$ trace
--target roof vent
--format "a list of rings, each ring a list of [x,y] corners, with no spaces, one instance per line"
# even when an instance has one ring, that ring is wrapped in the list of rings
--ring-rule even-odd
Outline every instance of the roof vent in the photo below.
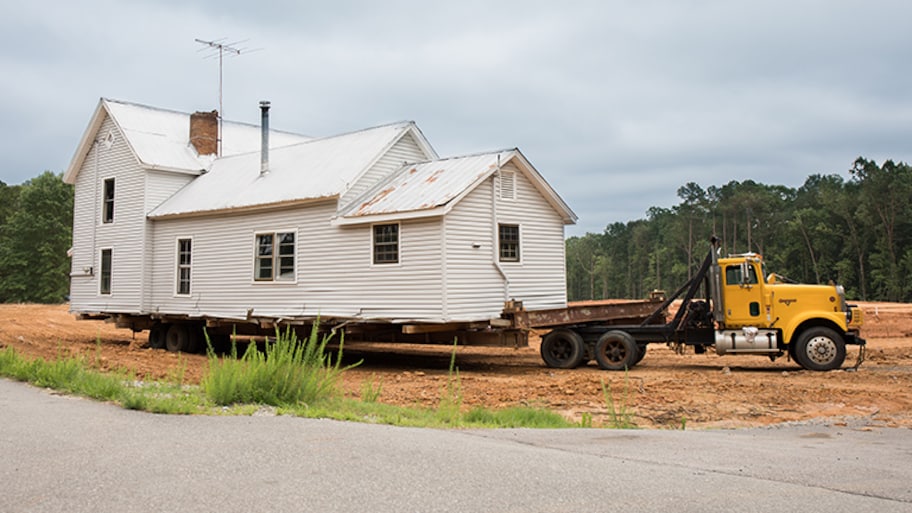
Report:
[[[260,175],[263,176],[269,172],[269,117],[270,101],[262,101],[259,103],[261,111],[261,166]]]

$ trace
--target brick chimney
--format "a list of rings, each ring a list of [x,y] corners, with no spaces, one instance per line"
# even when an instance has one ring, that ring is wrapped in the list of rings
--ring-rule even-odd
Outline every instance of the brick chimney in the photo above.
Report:
[[[199,155],[203,155],[216,154],[218,149],[218,141],[219,137],[218,128],[218,111],[214,110],[210,112],[196,112],[190,115],[189,141],[196,149]]]

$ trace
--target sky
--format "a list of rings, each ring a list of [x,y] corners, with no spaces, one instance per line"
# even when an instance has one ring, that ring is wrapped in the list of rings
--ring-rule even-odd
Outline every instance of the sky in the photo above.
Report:
[[[811,174],[838,174],[847,179],[855,158],[912,162],[912,1],[853,1],[624,0],[578,1],[288,1],[95,0],[35,1],[0,0],[0,181],[16,185],[45,171],[64,172],[101,97],[187,112],[215,110],[219,105],[219,60],[195,39],[235,43],[241,55],[226,54],[223,63],[223,117],[258,124],[260,100],[269,100],[271,128],[321,137],[402,120],[414,120],[442,157],[518,147],[579,216],[579,223],[566,229],[569,236],[602,231],[609,224],[646,218],[649,207],[671,208],[681,202],[676,190],[691,181],[705,187],[747,180],[799,188]]]

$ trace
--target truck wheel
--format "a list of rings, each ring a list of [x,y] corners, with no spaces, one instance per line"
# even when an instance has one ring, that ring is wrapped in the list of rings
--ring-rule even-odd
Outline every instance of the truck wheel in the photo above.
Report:
[[[169,352],[188,352],[190,341],[190,334],[187,325],[181,324],[173,324],[168,328],[165,340],[165,346]]]
[[[167,326],[159,322],[155,322],[149,330],[149,346],[154,349],[161,349],[165,347],[165,342]]]
[[[600,337],[596,345],[595,356],[600,368],[606,370],[623,370],[631,368],[638,362],[638,358],[640,351],[636,342],[631,335],[623,331],[613,330],[605,333]]]
[[[801,333],[795,344],[794,351],[794,357],[801,366],[808,370],[825,371],[841,368],[846,356],[845,342],[842,337],[832,329],[824,327],[812,327]]]
[[[545,335],[542,339],[540,350],[541,356],[547,366],[554,368],[572,369],[578,367],[585,356],[585,351],[583,339],[579,334],[569,329],[561,329],[554,330]]]

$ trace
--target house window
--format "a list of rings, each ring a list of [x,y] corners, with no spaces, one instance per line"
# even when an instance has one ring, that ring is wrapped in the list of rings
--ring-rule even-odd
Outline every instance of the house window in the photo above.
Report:
[[[399,224],[384,224],[373,226],[373,260],[374,264],[387,264],[399,262]]]
[[[520,234],[518,225],[499,224],[499,251],[500,261],[505,262],[520,262]]]
[[[111,295],[112,286],[112,249],[101,249],[101,255],[100,290],[100,294],[105,295]]]
[[[256,234],[255,279],[258,281],[293,281],[295,277],[295,232],[279,232],[275,233]]]
[[[192,243],[191,239],[178,239],[177,246],[177,286],[176,290],[178,295],[190,295],[191,291],[191,255]]]
[[[102,223],[112,223],[114,220],[114,208],[115,186],[115,178],[104,179],[103,194],[103,206]]]

